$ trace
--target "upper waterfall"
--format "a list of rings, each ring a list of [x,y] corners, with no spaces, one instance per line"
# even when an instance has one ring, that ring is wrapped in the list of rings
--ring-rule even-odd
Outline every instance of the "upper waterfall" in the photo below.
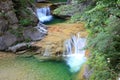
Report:
[[[49,21],[52,19],[52,14],[51,16],[50,8],[48,7],[44,7],[42,8],[37,8],[36,11],[38,18],[40,21],[40,22],[44,22]]]
[[[82,65],[86,60],[85,54],[85,50],[83,48],[85,47],[86,39],[85,38],[81,38],[80,39],[79,34],[76,36],[72,36],[71,39],[67,40],[65,43],[66,52],[64,53],[65,59],[65,60],[67,64],[70,68],[71,73],[72,72],[76,72],[79,71],[79,70]]]

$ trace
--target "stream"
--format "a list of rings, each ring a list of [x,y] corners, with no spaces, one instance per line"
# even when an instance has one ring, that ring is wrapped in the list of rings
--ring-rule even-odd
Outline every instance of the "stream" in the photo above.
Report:
[[[66,49],[64,53],[63,51],[63,60],[59,61],[55,60],[39,60],[34,57],[35,56],[29,57],[14,56],[15,55],[5,57],[7,56],[6,55],[10,54],[12,53],[4,53],[6,52],[0,53],[0,60],[0,80],[79,80],[75,78],[79,72],[81,67],[86,60],[85,55],[85,50],[82,49],[85,47],[86,40],[85,38],[81,38],[79,34],[78,35],[74,35],[69,38],[65,41],[64,40],[63,47],[64,45]],[[50,14],[50,10],[49,7],[45,7],[43,8],[37,8],[37,15],[39,20],[44,23],[48,24],[53,23],[55,25],[54,22],[56,23],[60,22],[64,22],[64,20],[59,19],[52,19],[55,17]],[[6,56],[4,57],[2,56],[1,55],[3,54]],[[53,20],[53,22],[51,21]]]
[[[10,59],[10,57],[7,59],[0,59],[0,80],[72,80],[71,74],[72,75],[69,70],[69,68],[64,62],[58,61],[39,61],[34,58],[35,57],[27,58],[17,57],[13,58],[11,57]]]

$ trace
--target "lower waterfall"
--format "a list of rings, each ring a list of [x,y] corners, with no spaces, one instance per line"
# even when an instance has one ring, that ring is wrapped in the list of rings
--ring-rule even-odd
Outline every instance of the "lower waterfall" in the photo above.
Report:
[[[76,36],[72,36],[71,39],[65,41],[65,47],[66,51],[64,53],[65,60],[67,64],[70,68],[71,73],[72,72],[76,72],[80,70],[80,68],[82,65],[86,60],[85,54],[85,50],[83,48],[85,47],[86,39],[85,38],[81,38],[80,39],[79,34]]]

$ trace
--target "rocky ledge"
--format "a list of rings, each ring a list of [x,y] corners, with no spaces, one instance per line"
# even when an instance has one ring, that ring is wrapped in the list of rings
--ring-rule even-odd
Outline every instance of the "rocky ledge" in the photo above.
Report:
[[[40,40],[47,34],[47,28],[44,24],[40,23],[38,23],[38,21],[37,17],[34,12],[34,10],[32,4],[33,3],[30,3],[25,0],[23,1],[27,3],[26,5],[22,5],[22,3],[18,0],[0,0],[0,51],[5,51],[7,50],[16,52],[15,51],[17,50],[12,50],[11,46],[13,46],[19,43],[22,43],[23,46],[20,45],[19,47],[25,49],[26,46],[28,46],[28,43],[25,45],[24,46],[22,42],[26,42]]]
[[[87,37],[87,33],[85,29],[83,24],[79,23],[75,23],[71,24],[67,23],[62,23],[58,24],[50,25],[48,28],[48,34],[45,38],[40,41],[35,42],[33,45],[39,48],[38,49],[36,52],[37,53],[44,56],[52,56],[61,55],[64,51],[64,42],[68,39],[74,35],[77,35],[75,34],[80,33],[80,36],[83,37]]]

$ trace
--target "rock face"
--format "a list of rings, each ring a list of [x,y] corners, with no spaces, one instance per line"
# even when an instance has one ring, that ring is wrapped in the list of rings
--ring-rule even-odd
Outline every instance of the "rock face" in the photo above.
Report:
[[[46,31],[47,27],[46,26],[40,23],[41,24],[37,25],[38,21],[38,20],[32,9],[33,8],[29,6],[31,5],[25,4],[27,5],[26,7],[21,5],[18,5],[16,2],[18,1],[19,3],[19,0],[0,0],[0,50],[6,50],[10,47],[13,46],[19,42],[22,42],[29,38],[32,40],[39,40],[43,39],[43,38],[47,33],[47,29]],[[18,10],[20,9],[19,15],[18,12],[15,12],[16,8]],[[23,9],[23,8],[29,12],[25,12],[24,10],[20,10]]]
[[[0,38],[0,50],[4,50],[8,48],[10,46],[11,46],[17,42],[17,37],[16,36],[12,34],[7,32],[8,33],[6,33],[2,36]]]
[[[10,0],[6,0],[4,1],[0,1],[0,12],[1,10],[0,15],[0,26],[1,24],[0,29],[0,34],[4,33],[6,31],[8,31],[6,30],[10,27],[8,26],[11,25],[18,23],[18,20],[15,13],[12,11],[14,10],[13,7],[13,2]]]

